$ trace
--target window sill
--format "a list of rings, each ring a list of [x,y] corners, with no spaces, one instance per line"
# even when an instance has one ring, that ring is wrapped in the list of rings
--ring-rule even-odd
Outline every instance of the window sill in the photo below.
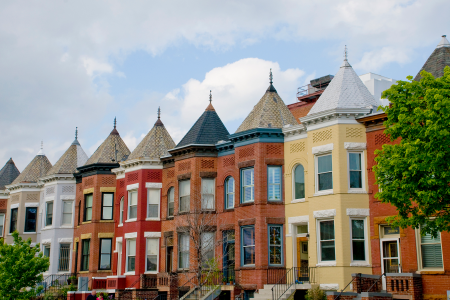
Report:
[[[82,274],[86,274],[90,272],[88,271],[79,271],[78,273]]]
[[[234,207],[232,208],[228,208],[224,209],[224,212],[233,212],[234,211]]]
[[[127,223],[132,222],[136,222],[137,220],[137,218],[133,218],[135,219],[128,219],[123,222]]]
[[[418,274],[431,275],[440,275],[445,274],[445,270],[441,269],[422,269],[417,271]]]
[[[123,275],[127,276],[128,275],[135,275],[135,271],[133,271],[129,272],[131,271],[124,273]]]
[[[66,229],[73,229],[73,226],[71,225],[61,225],[61,227],[59,228]]]
[[[96,273],[103,273],[112,272],[112,270],[110,269],[107,270],[105,269],[106,270],[100,269],[96,271],[98,272]]]
[[[171,217],[166,217],[166,220],[173,220],[174,218],[174,216],[169,216]]]
[[[362,189],[349,189],[347,193],[356,194],[367,194],[367,191],[366,191]]]
[[[158,274],[158,271],[147,271],[145,272],[143,273],[145,274]]]
[[[91,221],[84,221],[80,224],[84,225],[85,224],[89,224],[93,222]]]
[[[114,220],[99,220],[100,223],[114,223]]]
[[[161,221],[161,219],[159,218],[147,218],[144,220],[149,221]]]
[[[118,227],[123,227],[123,223],[119,224],[118,223]]]
[[[254,201],[250,202],[241,203],[240,202],[239,207],[247,206],[254,205]]]
[[[295,199],[290,202],[292,203],[299,203],[304,202],[307,200],[304,198],[300,199]]]
[[[255,269],[255,265],[247,265],[240,267],[240,270],[253,270]]]
[[[362,261],[360,262],[351,262],[350,265],[352,267],[372,267],[372,265],[366,262]]]
[[[217,212],[213,209],[202,209],[201,212],[205,213],[209,213],[214,214]]]
[[[316,264],[316,267],[335,267],[336,265],[336,261],[331,261],[329,262],[321,262]]]
[[[327,190],[323,191],[318,191],[313,195],[314,197],[319,196],[334,194],[333,191],[334,190]]]
[[[29,235],[36,234],[36,232],[24,232],[21,234],[25,235]]]
[[[190,213],[190,211],[185,211],[183,212],[178,212],[177,216],[178,215],[185,215]]]
[[[269,201],[268,199],[267,204],[274,205],[284,205],[284,202],[282,201]]]

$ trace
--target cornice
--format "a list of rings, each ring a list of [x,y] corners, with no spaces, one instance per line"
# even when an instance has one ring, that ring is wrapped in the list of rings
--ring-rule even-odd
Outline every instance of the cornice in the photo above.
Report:
[[[118,168],[111,169],[111,172],[117,175],[118,176],[124,175],[125,173],[142,169],[162,169],[163,164],[161,160],[159,159],[154,159],[142,157],[143,158],[139,158],[122,162],[120,162],[120,167]]]
[[[298,125],[284,127],[282,130],[284,135],[284,141],[287,142],[293,140],[295,140],[301,138],[305,138],[307,137],[306,133],[307,131],[306,127],[302,124],[298,124]]]
[[[357,123],[356,118],[364,116],[372,112],[372,108],[349,108],[341,109],[333,109],[310,115],[300,118],[301,123],[306,127],[308,131],[317,129],[323,127],[340,123]],[[327,124],[331,122],[333,124]]]
[[[10,194],[19,192],[22,190],[31,189],[31,191],[35,191],[40,189],[43,185],[36,182],[22,182],[13,185],[9,185],[5,186],[8,190]]]
[[[75,179],[74,175],[72,174],[53,174],[48,176],[42,177],[41,176],[40,181],[45,184],[50,182],[61,181],[74,181]]]
[[[284,135],[281,128],[256,128],[236,133],[229,136],[230,141],[234,144],[234,148],[250,144],[262,142],[273,143],[284,143]]]
[[[169,161],[173,160],[175,161],[192,157],[196,156],[200,156],[217,157],[218,150],[216,148],[214,144],[192,144],[177,148],[169,149],[170,156],[160,157],[164,164]]]

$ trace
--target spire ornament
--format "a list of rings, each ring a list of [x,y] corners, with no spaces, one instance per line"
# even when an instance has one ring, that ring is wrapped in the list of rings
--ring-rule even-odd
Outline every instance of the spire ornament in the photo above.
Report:
[[[114,119],[114,129],[116,129],[116,122],[117,124],[116,120],[116,116]]]
[[[209,101],[211,105],[212,99],[212,91],[210,90]]]
[[[266,91],[267,92],[275,92],[275,93],[277,92],[273,85],[273,77],[272,68],[270,68],[269,80],[270,84]]]
[[[158,119],[160,119],[161,109],[160,111],[160,107],[159,105],[157,113]]]
[[[270,85],[274,84],[273,83],[273,77],[272,70],[270,67],[270,76],[269,77],[270,81]]]
[[[344,61],[348,61],[348,52],[347,47],[345,44],[344,55]]]
[[[77,140],[78,134],[78,129],[77,128],[79,127],[76,127],[75,136],[75,140]]]

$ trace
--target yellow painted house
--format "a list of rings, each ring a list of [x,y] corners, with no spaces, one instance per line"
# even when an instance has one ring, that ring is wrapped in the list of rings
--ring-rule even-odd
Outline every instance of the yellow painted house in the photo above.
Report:
[[[355,118],[368,114],[377,109],[380,104],[370,93],[345,58],[341,67],[324,92],[305,117],[300,118],[301,124],[284,128],[285,141],[284,146],[285,159],[286,239],[286,266],[304,274],[310,273],[310,283],[319,285],[323,290],[341,290],[351,281],[351,273],[372,274],[370,257],[369,206],[366,160],[366,137],[364,125],[357,122]]]

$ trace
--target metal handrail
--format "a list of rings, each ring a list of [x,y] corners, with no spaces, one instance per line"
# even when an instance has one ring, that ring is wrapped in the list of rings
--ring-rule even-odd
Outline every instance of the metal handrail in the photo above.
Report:
[[[93,279],[91,277],[91,279],[87,281],[84,285],[81,285],[79,290],[83,290],[83,288],[87,285],[88,290],[89,288],[89,281],[90,283]]]
[[[352,278],[352,280],[340,291],[339,295],[334,298],[334,300],[340,299],[339,298],[347,287],[357,278],[359,278],[361,281],[361,273],[358,274],[359,276]]]
[[[283,296],[290,287],[295,284],[295,280],[291,280],[290,284],[289,285],[288,281],[293,274],[295,268],[290,268],[292,269],[287,270],[286,274],[280,278],[278,282],[273,286],[271,290],[272,292],[272,299],[275,300],[279,299],[282,295]],[[286,284],[285,285],[284,291],[282,285],[282,284]]]
[[[372,285],[367,291],[367,292],[371,292],[369,291],[381,280],[379,279],[383,279],[381,278],[387,274],[385,273],[383,273]]]

